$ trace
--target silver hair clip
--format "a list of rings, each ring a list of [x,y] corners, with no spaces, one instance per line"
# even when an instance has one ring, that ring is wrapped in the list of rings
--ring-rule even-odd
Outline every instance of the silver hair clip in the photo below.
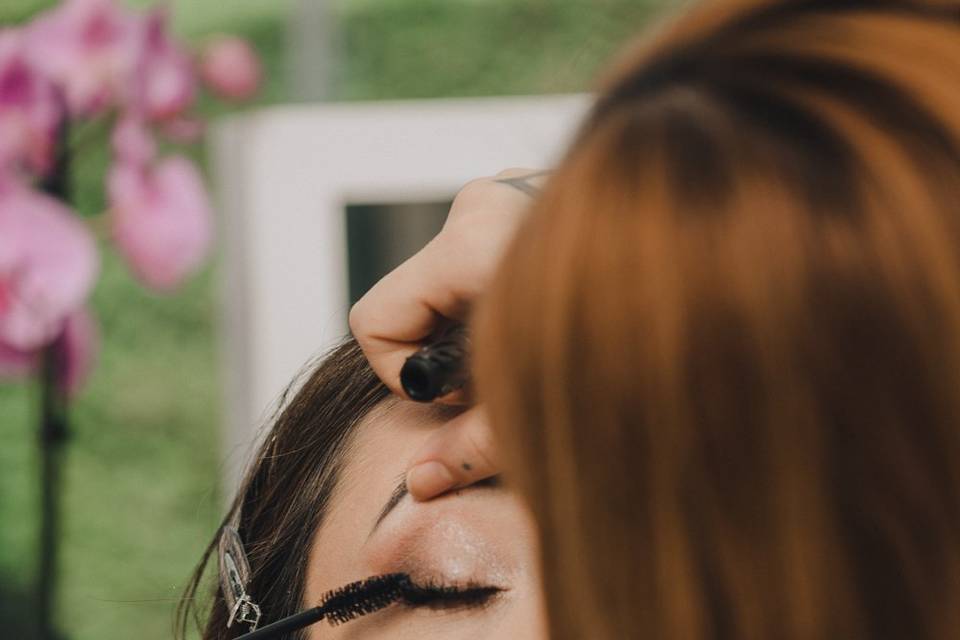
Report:
[[[230,614],[227,624],[228,629],[235,622],[250,624],[250,632],[256,629],[261,616],[261,610],[246,590],[250,580],[250,567],[237,529],[235,520],[223,528],[219,543],[219,575],[221,587]]]

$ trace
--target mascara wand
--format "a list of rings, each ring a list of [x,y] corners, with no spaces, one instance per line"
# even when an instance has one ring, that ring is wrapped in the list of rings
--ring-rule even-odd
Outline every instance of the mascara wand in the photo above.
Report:
[[[333,625],[341,624],[387,607],[403,597],[404,593],[412,587],[409,575],[404,573],[393,573],[351,583],[328,593],[323,597],[321,605],[290,616],[240,636],[236,640],[267,640],[285,633],[296,631],[325,619]]]

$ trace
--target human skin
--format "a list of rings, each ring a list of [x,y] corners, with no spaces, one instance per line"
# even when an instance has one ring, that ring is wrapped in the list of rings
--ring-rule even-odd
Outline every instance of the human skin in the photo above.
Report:
[[[533,199],[546,181],[548,172],[531,169],[507,169],[494,176],[471,181],[457,194],[442,231],[419,252],[382,279],[352,308],[350,316],[351,329],[374,370],[386,385],[400,396],[399,373],[404,362],[444,319],[465,323],[476,300],[482,295],[503,251],[514,235]],[[444,424],[410,461],[407,478],[410,493],[418,500],[428,500],[452,488],[467,486],[497,473],[500,467],[493,435],[478,407]],[[455,393],[439,402],[456,403],[465,401],[461,395]]]
[[[386,638],[449,639],[511,638],[529,640],[547,638],[537,563],[537,542],[532,519],[517,497],[492,481],[446,493],[429,501],[418,501],[406,494],[375,528],[385,504],[402,481],[408,464],[427,439],[460,409],[392,399],[375,409],[357,427],[329,510],[315,536],[310,552],[304,606],[313,606],[329,591],[353,581],[391,572],[408,572],[415,583],[459,587],[469,585],[498,587],[502,590],[487,601],[470,605],[415,608],[401,603],[334,628],[322,622],[310,628],[310,640]]]

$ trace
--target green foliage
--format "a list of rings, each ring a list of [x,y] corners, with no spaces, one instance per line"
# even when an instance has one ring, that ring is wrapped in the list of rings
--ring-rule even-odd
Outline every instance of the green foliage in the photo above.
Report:
[[[595,71],[651,13],[650,2],[611,0],[498,0],[463,2],[444,0],[368,0],[343,4],[346,57],[340,81],[342,96],[356,99],[410,97],[530,94],[581,91],[588,89]]]
[[[184,580],[217,521],[219,452],[216,433],[219,417],[213,333],[214,313],[210,271],[201,274],[176,295],[162,298],[146,292],[132,281],[114,256],[104,264],[104,273],[94,298],[105,340],[99,366],[87,392],[79,399],[74,411],[76,433],[70,445],[66,479],[68,509],[65,529],[61,620],[69,620],[76,638],[118,638],[125,637],[169,638],[171,601],[179,596]]]
[[[5,0],[0,7],[0,26],[18,23],[27,19],[38,11],[48,7],[54,4],[54,0]]]
[[[215,331],[215,267],[208,269],[173,297],[159,297],[142,291],[108,248],[93,305],[102,329],[102,351],[95,375],[72,409],[74,435],[67,451],[65,508],[59,624],[72,640],[169,639],[173,609],[191,569],[213,532],[220,511],[218,426],[220,421]],[[588,88],[598,67],[650,15],[650,0],[341,0],[336,7],[343,31],[341,67],[334,93],[345,100],[582,91]],[[0,610],[4,637],[25,637],[18,626],[28,619],[30,589],[35,565],[37,479],[35,422],[38,397],[32,385],[0,385]],[[293,0],[178,0],[174,4],[175,25],[194,40],[216,31],[236,32],[253,39],[264,60],[267,80],[262,105],[285,100],[284,34]],[[109,161],[101,131],[80,154],[73,180],[79,208],[87,216],[103,211],[102,177]],[[50,0],[0,0],[0,25],[23,20]],[[216,116],[231,109],[205,100],[203,112]]]
[[[74,638],[130,638],[169,638],[171,605],[215,524],[218,510],[217,381],[214,355],[212,285],[209,271],[200,275],[174,296],[161,298],[146,292],[135,283],[109,251],[93,301],[104,336],[100,362],[87,388],[72,407],[72,436],[66,453],[60,601],[61,625]],[[25,598],[32,578],[35,551],[37,480],[34,424],[38,399],[34,388],[0,387],[0,493],[0,589]],[[6,611],[0,597],[0,619],[23,619],[25,611]]]

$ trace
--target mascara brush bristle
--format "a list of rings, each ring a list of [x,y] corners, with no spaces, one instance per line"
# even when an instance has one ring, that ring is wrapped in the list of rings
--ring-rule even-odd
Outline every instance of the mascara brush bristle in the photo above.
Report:
[[[411,583],[408,575],[403,573],[394,573],[375,577],[349,584],[328,593],[322,598],[321,605],[326,620],[333,625],[342,624],[360,616],[375,612],[388,606],[403,596],[404,591],[409,589]]]

